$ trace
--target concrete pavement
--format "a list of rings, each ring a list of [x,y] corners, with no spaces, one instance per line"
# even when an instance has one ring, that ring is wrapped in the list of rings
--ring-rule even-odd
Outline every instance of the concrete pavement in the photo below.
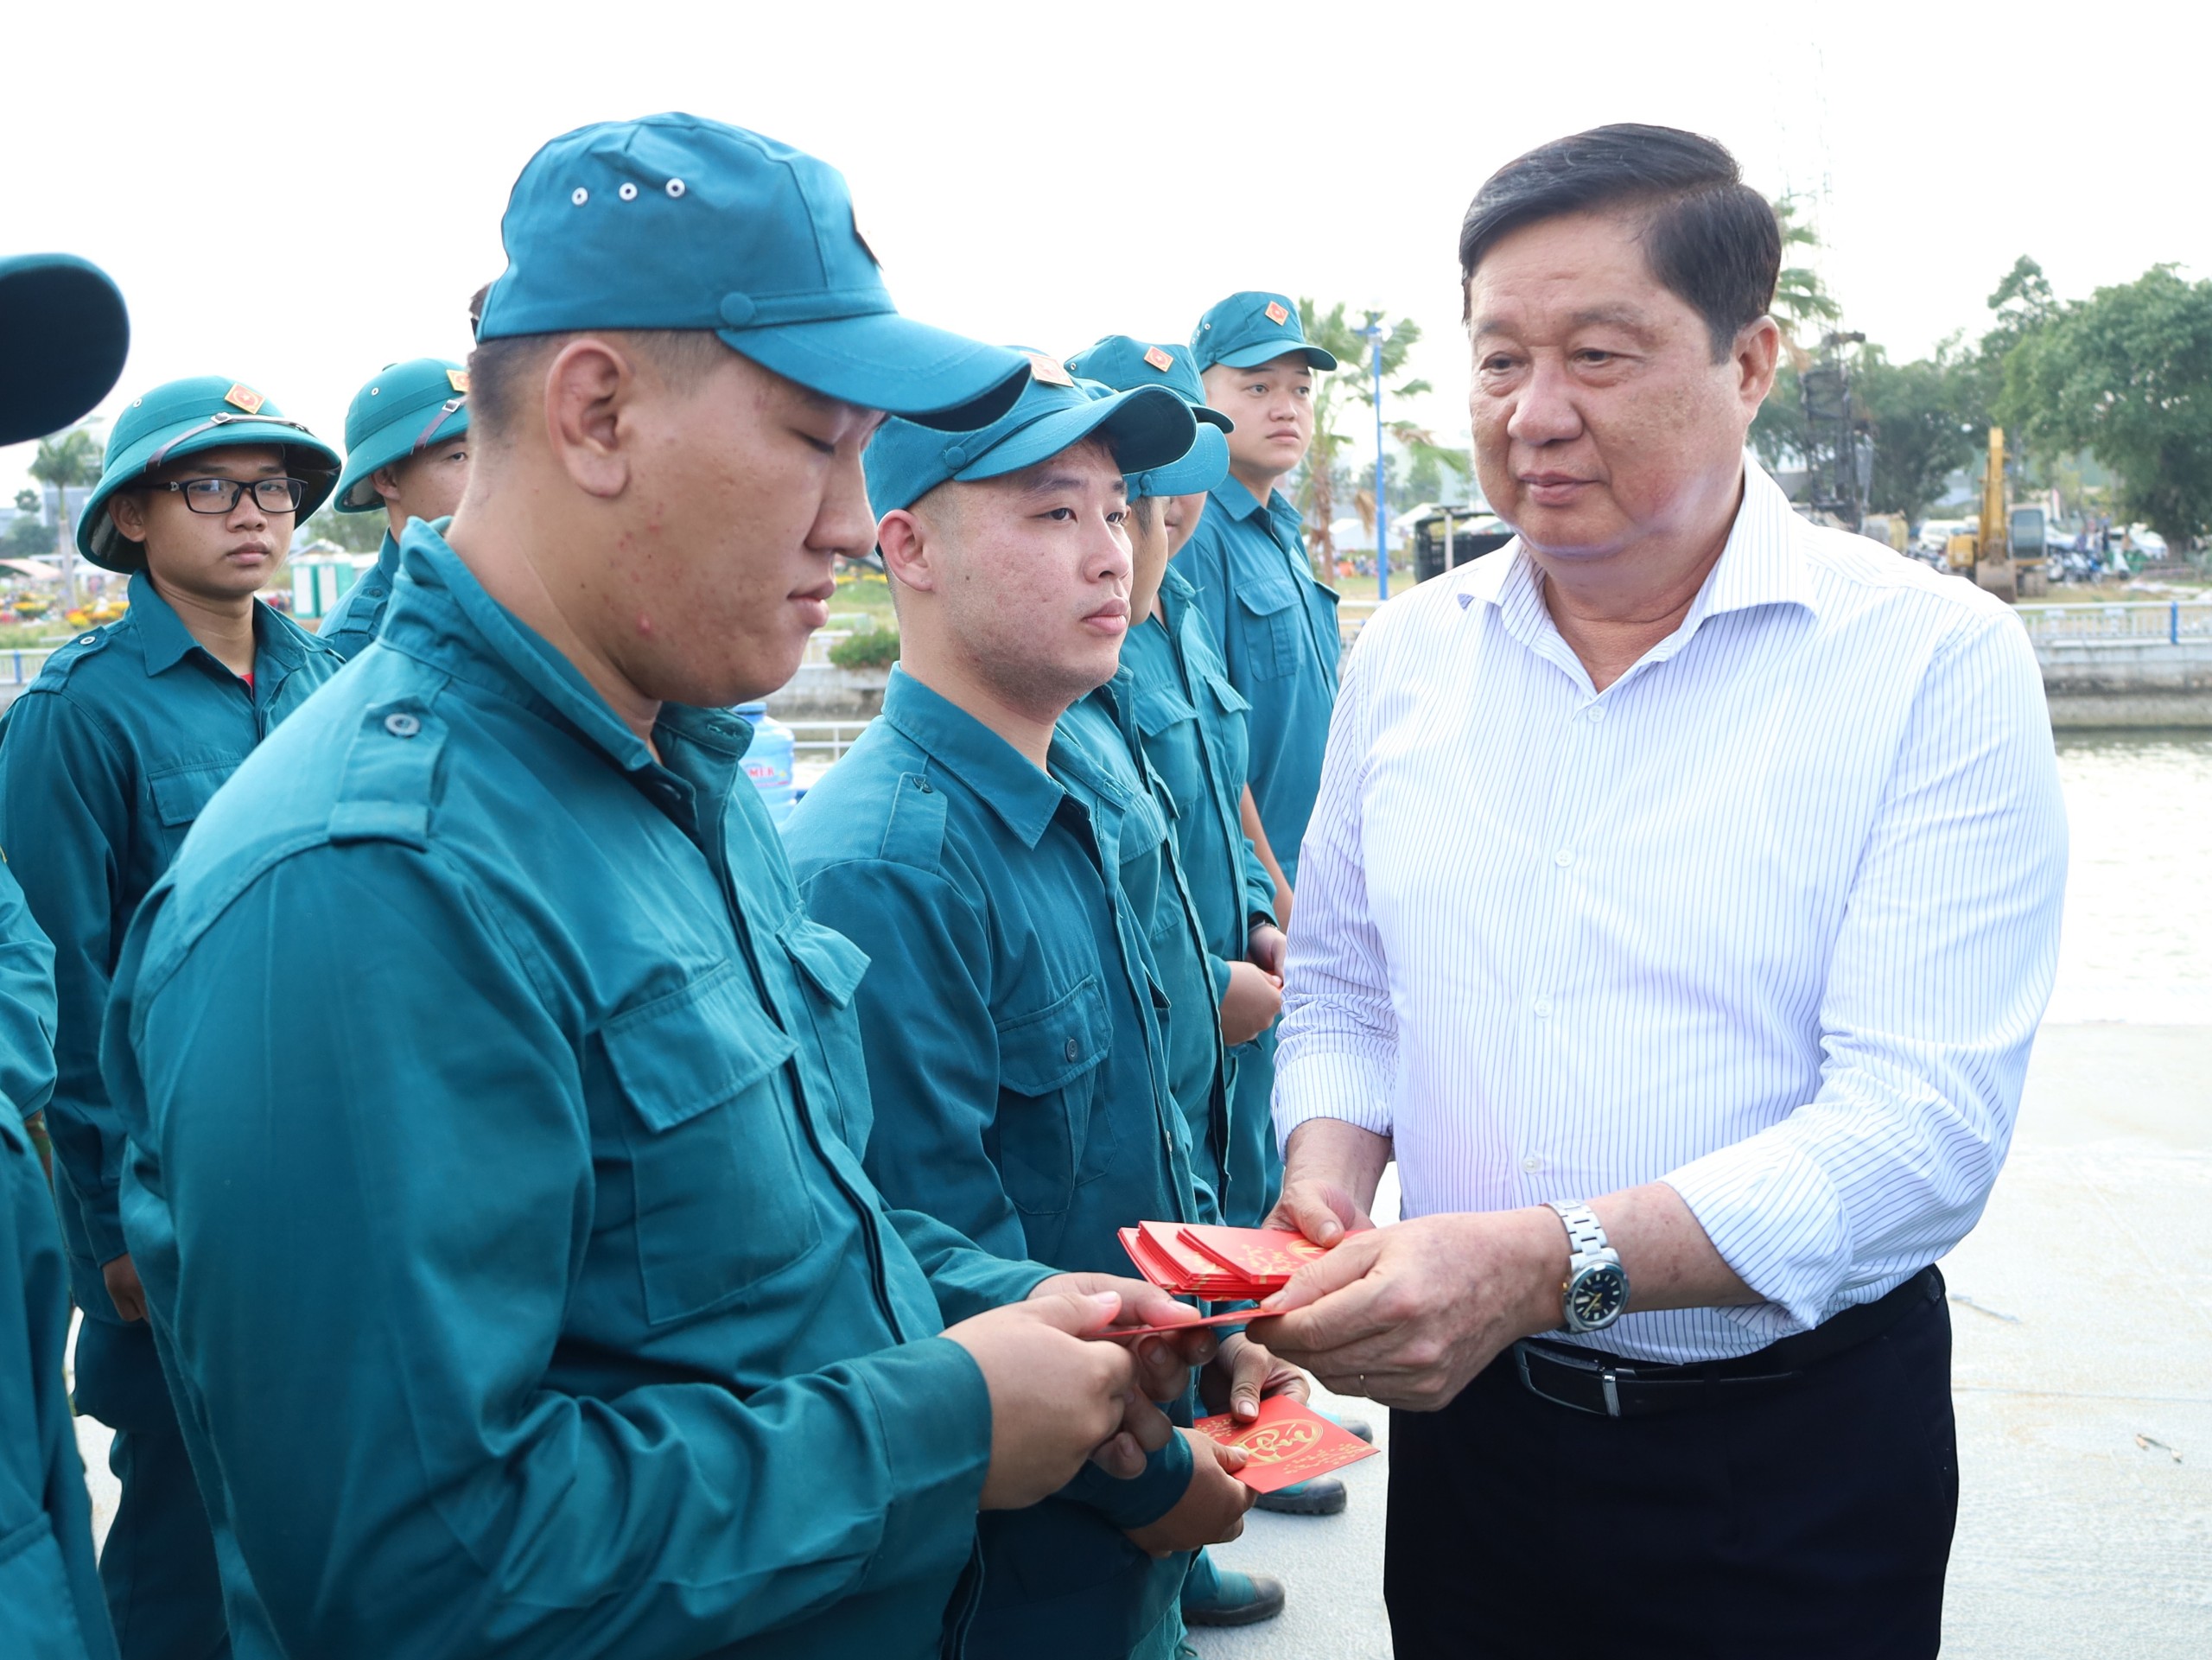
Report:
[[[2212,1652],[2212,1027],[2048,1026],[2039,1039],[2012,1154],[1981,1224],[1943,1264],[1952,1291],[1962,1499],[1947,1600],[1945,1654],[1969,1660],[2202,1660]],[[1193,1644],[1207,1660],[1385,1660],[1392,1653],[1380,1589],[1388,1453],[1345,1472],[1352,1502],[1346,1515],[1319,1520],[1254,1514],[1244,1537],[1219,1554],[1224,1565],[1278,1574],[1290,1586],[1287,1614],[1266,1626],[1194,1634]],[[1386,1447],[1388,1415],[1367,1411]]]

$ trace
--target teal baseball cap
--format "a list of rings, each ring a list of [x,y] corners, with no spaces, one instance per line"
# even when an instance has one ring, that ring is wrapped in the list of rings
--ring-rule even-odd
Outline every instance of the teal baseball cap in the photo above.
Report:
[[[105,511],[109,498],[150,472],[181,458],[212,449],[254,445],[283,447],[288,468],[308,485],[295,522],[303,522],[328,498],[342,467],[340,455],[302,423],[285,417],[275,403],[247,383],[207,375],[168,382],[133,399],[117,419],[105,449],[102,474],[79,518],[75,536],[83,556],[107,569],[124,572],[137,569],[139,557]]]
[[[513,188],[501,229],[509,264],[485,296],[479,340],[594,329],[707,330],[750,360],[821,394],[941,429],[966,430],[992,423],[1013,405],[1028,376],[1019,355],[900,316],[857,221],[843,176],[823,161],[753,132],[689,114],[668,113],[583,127],[547,143],[526,165]]]
[[[1067,359],[1067,368],[1075,375],[1123,391],[1148,385],[1164,385],[1192,405],[1194,417],[1226,432],[1235,429],[1230,416],[1207,406],[1205,391],[1198,368],[1186,347],[1146,341],[1125,335],[1108,335]]]
[[[468,430],[467,372],[460,363],[427,356],[391,365],[359,390],[348,409],[345,433],[347,459],[336,489],[335,511],[358,513],[384,507],[370,480],[373,473],[426,448],[463,435]]]
[[[1204,314],[1192,336],[1191,349],[1199,372],[1217,364],[1249,368],[1294,353],[1302,353],[1313,369],[1333,372],[1338,365],[1332,354],[1306,340],[1296,303],[1287,296],[1266,291],[1239,291],[1217,303]]]
[[[105,272],[86,260],[66,253],[41,253],[0,258],[0,444],[10,444],[51,434],[82,417],[111,390],[122,373],[130,336],[127,312],[119,289]]]
[[[1199,494],[1212,490],[1229,474],[1230,457],[1226,436],[1218,427],[1201,421],[1195,425],[1193,443],[1183,457],[1152,469],[1127,475],[1128,495],[1130,499]]]
[[[1124,474],[1140,474],[1181,458],[1192,447],[1197,425],[1188,404],[1162,386],[1120,391],[1078,382],[1059,362],[1041,353],[1027,353],[1027,382],[1013,408],[988,424],[970,431],[947,432],[897,418],[883,423],[862,455],[871,507],[877,516],[911,506],[942,483],[982,481],[1021,470],[1095,436],[1107,442]]]

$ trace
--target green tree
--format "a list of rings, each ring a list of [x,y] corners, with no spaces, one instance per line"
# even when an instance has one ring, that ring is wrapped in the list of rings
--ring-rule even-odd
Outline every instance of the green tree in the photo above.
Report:
[[[2124,505],[2178,547],[2212,524],[2212,280],[2186,281],[2164,264],[2130,284],[2098,289],[2090,300],[2049,311],[2005,353],[1998,417],[2046,454],[2088,449],[2118,475]]]
[[[1358,431],[1371,430],[1376,393],[1371,347],[1360,328],[1380,323],[1387,332],[1381,347],[1382,391],[1386,404],[1431,392],[1431,384],[1406,373],[1406,359],[1422,336],[1419,324],[1409,319],[1393,320],[1368,310],[1356,325],[1341,301],[1324,313],[1310,296],[1297,302],[1306,337],[1338,359],[1338,372],[1315,377],[1313,439],[1294,499],[1306,522],[1309,558],[1325,579],[1332,575],[1337,557],[1330,525],[1338,513],[1342,454]],[[1384,433],[1405,449],[1409,462],[1468,471],[1471,463],[1467,451],[1444,446],[1415,422],[1385,419]],[[1374,524],[1371,472],[1367,485],[1355,493],[1354,506],[1370,531]],[[1365,423],[1354,423],[1358,411],[1365,411]]]
[[[78,601],[75,539],[67,496],[67,489],[92,485],[99,480],[103,450],[89,425],[81,425],[39,441],[35,455],[27,468],[30,477],[55,492],[57,505],[55,525],[61,557],[61,571],[66,605],[73,607]]]
[[[316,540],[327,541],[346,552],[372,555],[378,551],[389,524],[385,512],[340,513],[327,506],[311,517],[295,534],[302,546]]]
[[[1955,337],[1941,344],[1932,357],[1892,366],[1878,346],[1864,347],[1853,377],[1853,398],[1868,415],[1874,445],[1868,506],[1872,512],[1897,513],[1915,522],[1942,495],[1944,480],[1952,471],[1972,464],[1980,444],[1970,417],[1974,410],[1978,365],[1960,353]]]
[[[0,557],[10,558],[36,557],[52,552],[54,544],[54,530],[41,518],[42,505],[38,492],[27,489],[18,492],[15,499],[16,516],[10,524],[4,541],[0,543]]]
[[[1783,332],[1786,356],[1794,369],[1802,370],[1810,361],[1810,352],[1821,334],[1841,317],[1841,308],[1809,264],[1790,262],[1794,256],[1809,255],[1822,245],[1816,229],[1799,217],[1802,200],[1793,193],[1786,193],[1771,202],[1780,230],[1783,264],[1779,270],[1770,312]]]

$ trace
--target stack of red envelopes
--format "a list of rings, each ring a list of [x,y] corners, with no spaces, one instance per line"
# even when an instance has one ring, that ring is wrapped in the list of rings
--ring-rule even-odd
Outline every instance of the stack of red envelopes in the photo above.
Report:
[[[1292,1231],[1192,1224],[1168,1222],[1145,1222],[1119,1232],[1121,1242],[1145,1279],[1167,1291],[1217,1301],[1257,1301],[1284,1287],[1297,1269],[1323,1255],[1325,1250]]]

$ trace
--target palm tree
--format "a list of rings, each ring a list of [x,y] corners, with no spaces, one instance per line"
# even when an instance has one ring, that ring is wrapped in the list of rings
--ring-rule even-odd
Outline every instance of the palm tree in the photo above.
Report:
[[[78,599],[75,543],[67,491],[96,483],[101,469],[101,448],[89,426],[79,426],[64,433],[40,440],[35,455],[27,470],[41,485],[54,487],[57,502],[58,543],[67,609],[75,607]]]
[[[1389,321],[1380,312],[1365,311],[1362,326],[1351,323],[1343,302],[1324,312],[1311,297],[1301,297],[1298,303],[1306,337],[1338,359],[1339,372],[1315,378],[1313,437],[1294,500],[1306,521],[1310,560],[1325,581],[1334,576],[1336,556],[1331,526],[1336,510],[1334,474],[1338,456],[1353,436],[1348,417],[1355,409],[1364,410],[1371,424],[1375,392],[1371,347],[1361,328],[1381,322],[1387,332],[1381,348],[1384,397],[1393,399],[1418,397],[1433,390],[1424,379],[1400,378],[1411,349],[1422,338],[1419,324],[1408,319]],[[1417,462],[1427,457],[1462,474],[1470,467],[1469,453],[1440,445],[1431,434],[1414,422],[1385,420],[1385,431]],[[1357,491],[1355,502],[1363,524],[1373,529],[1375,509],[1371,490]]]
[[[1811,363],[1810,351],[1798,338],[1800,332],[1810,330],[1815,337],[1841,316],[1841,305],[1827,291],[1819,274],[1808,264],[1784,264],[1778,273],[1771,312],[1782,330],[1784,346],[1794,369],[1801,372]],[[1814,251],[1822,245],[1815,226],[1798,219],[1802,198],[1787,192],[1771,203],[1781,231],[1783,258],[1788,261],[1795,250]]]

